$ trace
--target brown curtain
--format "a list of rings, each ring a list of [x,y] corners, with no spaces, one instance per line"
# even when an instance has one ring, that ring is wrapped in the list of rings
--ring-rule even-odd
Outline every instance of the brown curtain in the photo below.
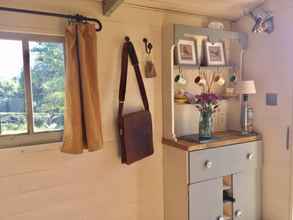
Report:
[[[85,148],[89,151],[94,151],[100,149],[103,143],[102,131],[98,84],[97,73],[97,40],[95,26],[92,24],[87,24],[80,23],[76,24],[71,24],[66,27],[65,39],[66,61],[65,92],[64,133],[64,143],[62,148],[62,152],[76,154],[82,153]]]

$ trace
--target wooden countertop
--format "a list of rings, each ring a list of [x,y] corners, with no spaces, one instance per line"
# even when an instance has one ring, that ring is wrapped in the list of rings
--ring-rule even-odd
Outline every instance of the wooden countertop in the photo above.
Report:
[[[213,148],[224,147],[222,146],[237,144],[250,142],[255,141],[262,140],[262,139],[261,135],[255,135],[241,136],[240,132],[234,131],[229,131],[225,132],[221,132],[215,133],[215,136],[219,138],[218,139],[207,143],[191,142],[178,138],[177,142],[173,140],[163,138],[162,144],[181,149],[185,151],[192,151],[208,149]]]

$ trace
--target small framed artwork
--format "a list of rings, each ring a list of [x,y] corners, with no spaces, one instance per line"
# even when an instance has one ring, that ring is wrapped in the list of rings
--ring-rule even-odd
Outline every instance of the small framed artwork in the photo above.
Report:
[[[209,66],[222,66],[226,65],[225,52],[224,46],[224,42],[212,42],[206,41],[205,44],[206,63]]]
[[[197,54],[195,49],[196,47],[196,42],[193,40],[179,40],[177,46],[177,60],[179,65],[197,65]]]

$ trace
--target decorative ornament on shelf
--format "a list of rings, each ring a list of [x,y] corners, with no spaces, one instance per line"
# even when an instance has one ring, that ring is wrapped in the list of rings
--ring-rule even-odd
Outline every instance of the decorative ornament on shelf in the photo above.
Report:
[[[208,36],[200,35],[196,35],[198,36],[192,36],[196,39],[197,45],[197,49],[198,65],[201,66],[202,66],[204,61],[204,53],[203,49],[204,47],[204,43],[208,40]]]
[[[180,65],[198,65],[197,55],[197,51],[196,48],[197,48],[195,39],[188,40],[186,39],[182,39],[178,41],[177,46],[177,63]]]
[[[202,141],[209,140],[213,138],[212,132],[213,124],[213,115],[216,111],[219,106],[219,101],[221,97],[215,94],[215,90],[216,86],[222,86],[225,84],[225,80],[219,75],[216,75],[216,73],[210,74],[205,73],[207,72],[201,72],[200,75],[195,78],[194,83],[199,86],[200,86],[202,91],[200,95],[193,95],[189,93],[185,93],[186,98],[187,96],[189,104],[194,104],[200,113],[199,130],[199,140]]]
[[[210,22],[208,25],[208,28],[216,30],[220,30],[223,31],[224,29],[224,24],[220,22],[212,21],[214,22]]]
[[[219,41],[217,42],[205,41],[205,57],[204,64],[208,66],[225,66],[226,64],[226,60],[225,51],[224,42]]]

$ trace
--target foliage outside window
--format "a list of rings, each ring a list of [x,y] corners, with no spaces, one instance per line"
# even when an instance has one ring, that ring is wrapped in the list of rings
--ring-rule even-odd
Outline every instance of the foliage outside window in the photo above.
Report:
[[[62,38],[31,35],[8,34],[0,33],[0,147],[23,145],[38,143],[38,144],[47,142],[60,141],[64,124],[64,46]]]

